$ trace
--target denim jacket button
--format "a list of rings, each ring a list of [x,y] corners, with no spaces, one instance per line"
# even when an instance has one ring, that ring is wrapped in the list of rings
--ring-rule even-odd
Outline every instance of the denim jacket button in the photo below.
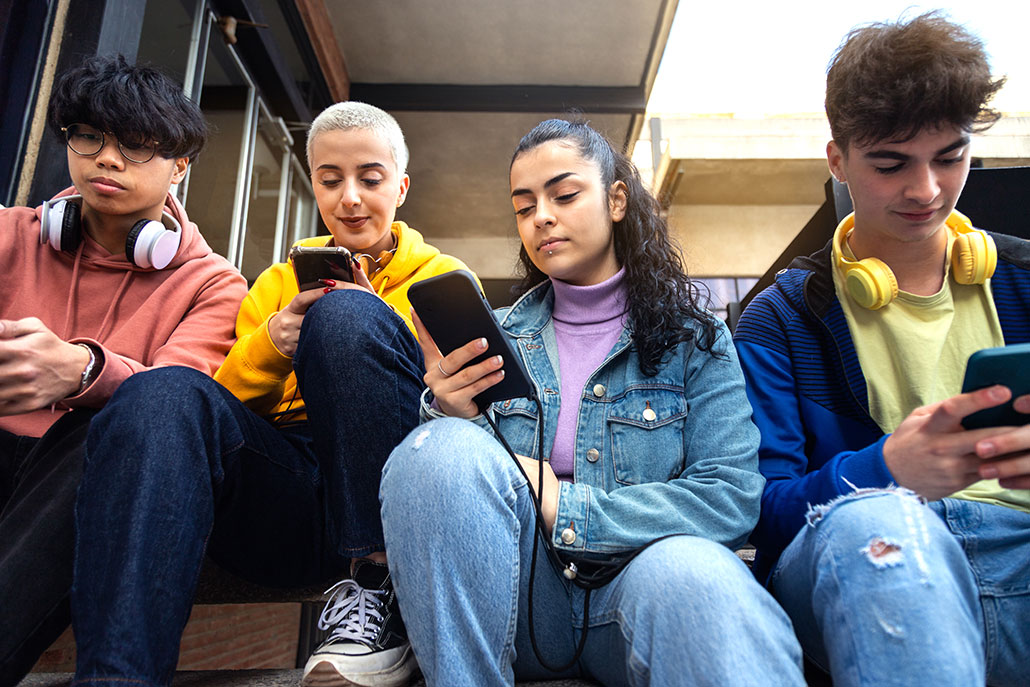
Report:
[[[595,384],[592,391],[593,391],[594,396],[599,398],[604,396],[606,389],[604,385],[599,383]]]
[[[576,538],[576,533],[573,529],[569,528],[565,528],[561,534],[561,538],[562,542],[566,545],[571,545],[575,542]]]
[[[655,420],[657,416],[656,412],[652,408],[648,407],[643,411],[643,419],[646,421],[651,422]]]
[[[597,461],[600,455],[599,451],[595,448],[591,448],[586,451],[586,457],[588,461],[592,463]]]

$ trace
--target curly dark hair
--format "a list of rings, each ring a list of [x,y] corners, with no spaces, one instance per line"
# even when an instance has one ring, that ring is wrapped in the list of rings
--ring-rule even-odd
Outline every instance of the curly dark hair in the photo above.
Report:
[[[153,68],[131,65],[121,56],[113,57],[94,57],[62,74],[54,88],[48,114],[48,125],[63,140],[61,128],[76,123],[88,124],[102,131],[113,133],[120,141],[154,140],[158,142],[157,153],[168,159],[184,157],[195,160],[205,144],[208,134],[208,127],[199,107],[185,96],[181,87],[169,77]]]
[[[627,205],[624,219],[613,223],[615,257],[624,269],[628,300],[629,326],[639,358],[640,371],[646,376],[654,376],[669,351],[682,342],[693,340],[698,349],[710,351],[717,335],[715,318],[702,304],[707,301],[697,285],[687,277],[680,250],[670,236],[667,224],[653,195],[644,188],[637,169],[626,155],[615,150],[608,140],[584,122],[551,119],[540,123],[521,139],[512,157],[512,164],[524,153],[548,141],[562,141],[573,145],[584,159],[595,161],[600,169],[602,188],[608,189],[618,180],[626,185]],[[534,265],[523,245],[519,254],[519,264],[523,277],[513,290],[519,296],[549,277]],[[699,325],[698,332],[686,325],[690,319]]]
[[[983,43],[963,27],[950,22],[938,10],[922,14],[907,22],[875,23],[854,29],[847,35],[834,55],[828,68],[825,106],[834,141],[846,153],[851,142],[865,145],[886,140],[909,141],[925,128],[951,124],[967,132],[979,132],[988,128],[1000,118],[1000,114],[986,105],[1005,82],[1004,78],[992,79]]]

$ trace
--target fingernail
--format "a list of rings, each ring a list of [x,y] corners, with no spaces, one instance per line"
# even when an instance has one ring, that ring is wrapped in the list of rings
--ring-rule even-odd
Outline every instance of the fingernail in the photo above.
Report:
[[[324,289],[324,293],[327,294],[333,289],[327,287],[327,288]]]
[[[1006,389],[1001,386],[994,386],[990,388],[989,395],[991,400],[1000,401],[1005,399],[1006,395]]]
[[[329,279],[320,279],[319,282],[320,283],[326,286],[331,287],[335,286],[336,284],[335,280]]]
[[[505,371],[502,369],[497,372],[497,374],[500,376],[498,377],[503,379],[503,378],[505,374]]]
[[[483,350],[487,348],[487,340],[484,338],[480,338],[477,342],[476,346],[478,349]]]
[[[498,355],[493,357],[493,362],[494,364],[500,366],[503,362],[502,356]]]
[[[979,470],[979,475],[984,479],[993,479],[998,477],[999,473],[998,469],[996,467],[988,465],[989,466],[982,466]]]
[[[996,455],[998,450],[996,445],[990,442],[983,442],[977,445],[977,452],[980,457],[984,458],[988,458]]]

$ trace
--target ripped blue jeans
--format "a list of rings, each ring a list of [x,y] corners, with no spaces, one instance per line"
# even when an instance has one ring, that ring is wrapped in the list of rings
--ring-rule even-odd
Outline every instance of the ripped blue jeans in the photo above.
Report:
[[[982,685],[1027,685],[1026,667],[1030,658],[1030,514],[1003,507],[949,498],[927,504],[905,489],[865,489],[810,511],[809,521],[780,558],[771,581],[772,592],[788,613],[807,656],[831,673],[835,687],[850,685],[932,685],[936,687]]]

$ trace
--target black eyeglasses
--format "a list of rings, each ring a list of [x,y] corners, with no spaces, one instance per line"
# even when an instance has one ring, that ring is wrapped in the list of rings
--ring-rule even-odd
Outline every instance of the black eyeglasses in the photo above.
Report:
[[[105,144],[105,133],[89,125],[79,123],[60,128],[65,135],[68,147],[76,154],[87,157],[97,155],[103,148]],[[158,144],[154,142],[125,141],[117,140],[117,146],[122,156],[128,161],[140,164],[148,162],[155,156]]]

